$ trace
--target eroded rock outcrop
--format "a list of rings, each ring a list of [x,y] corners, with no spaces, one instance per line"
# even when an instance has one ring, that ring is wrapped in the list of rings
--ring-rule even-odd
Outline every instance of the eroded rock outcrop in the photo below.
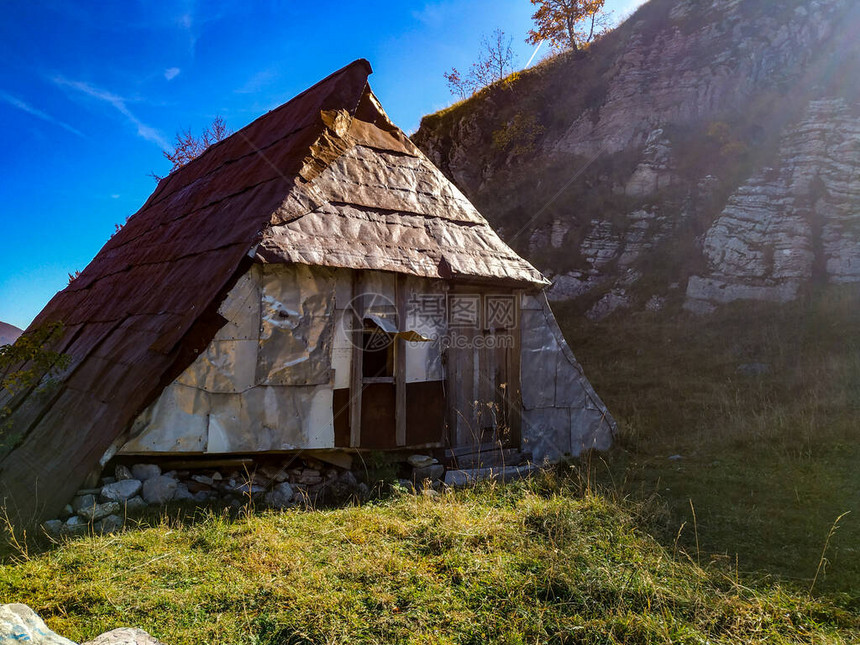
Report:
[[[599,318],[620,310],[680,307],[701,313],[737,299],[786,301],[819,284],[860,282],[860,199],[860,45],[855,36],[860,26],[860,4],[846,0],[787,0],[778,4],[732,0],[652,0],[587,52],[561,56],[523,74],[511,88],[494,88],[448,111],[427,117],[413,139],[466,192],[507,241],[553,279],[550,298],[575,300],[590,317]]]
[[[811,281],[841,283],[860,281],[860,122],[843,99],[815,100],[810,105],[805,119],[786,134],[779,158],[779,167],[762,169],[730,197],[728,204],[707,232],[703,246],[709,269],[704,275],[694,275],[689,280],[685,308],[698,312],[710,312],[715,305],[742,299],[785,301],[794,299],[803,285]]]

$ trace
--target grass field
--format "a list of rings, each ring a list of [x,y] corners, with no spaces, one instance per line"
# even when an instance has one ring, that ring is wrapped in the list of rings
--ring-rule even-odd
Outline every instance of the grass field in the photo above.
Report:
[[[596,478],[639,500],[656,494],[669,508],[659,538],[672,545],[681,529],[680,543],[688,551],[696,551],[696,529],[700,559],[721,559],[754,576],[772,575],[801,589],[809,589],[818,570],[815,590],[849,593],[860,609],[860,420],[860,294],[855,288],[831,289],[791,305],[736,305],[709,317],[644,313],[619,316],[593,325],[568,312],[561,312],[562,325],[591,381],[620,422],[621,436],[615,449],[593,468]],[[844,514],[829,542],[825,561],[819,571],[823,547],[834,522]]]
[[[0,566],[0,598],[28,602],[57,632],[80,641],[120,625],[140,626],[170,645],[209,643],[462,643],[847,643],[860,636],[860,620],[842,600],[789,593],[778,585],[751,586],[727,569],[698,566],[693,559],[666,549],[641,528],[649,509],[591,493],[575,472],[550,473],[506,487],[486,486],[434,496],[400,494],[376,504],[312,512],[252,513],[237,520],[211,514],[183,523],[169,521],[112,536],[81,538],[54,549]]]

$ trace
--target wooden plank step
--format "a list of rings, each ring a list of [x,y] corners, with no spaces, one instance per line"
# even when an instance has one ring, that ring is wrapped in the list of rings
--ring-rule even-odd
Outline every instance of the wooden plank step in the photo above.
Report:
[[[497,467],[518,465],[524,462],[525,453],[514,449],[495,449],[497,450],[462,455],[458,457],[452,457],[447,460],[449,465],[456,467],[463,468]]]

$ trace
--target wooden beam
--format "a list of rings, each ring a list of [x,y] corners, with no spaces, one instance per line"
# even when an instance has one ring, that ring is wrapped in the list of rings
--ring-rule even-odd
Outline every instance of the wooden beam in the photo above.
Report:
[[[396,428],[395,441],[397,446],[405,446],[407,442],[406,413],[406,341],[398,337],[395,341],[395,415]],[[395,295],[397,314],[398,330],[407,332],[407,292],[406,275],[398,273],[396,277]]]
[[[514,290],[515,327],[509,331],[513,338],[513,347],[507,351],[508,362],[507,369],[508,386],[506,394],[507,404],[507,416],[510,428],[510,439],[512,447],[521,448],[522,428],[521,362],[522,340],[523,333],[520,306],[523,295],[523,290]]]
[[[349,329],[353,347],[352,354],[350,380],[350,447],[360,447],[361,437],[361,420],[363,380],[363,323],[364,305],[363,298],[359,299],[362,284],[361,271],[353,270],[352,275],[352,311],[346,310],[344,315],[351,317]]]

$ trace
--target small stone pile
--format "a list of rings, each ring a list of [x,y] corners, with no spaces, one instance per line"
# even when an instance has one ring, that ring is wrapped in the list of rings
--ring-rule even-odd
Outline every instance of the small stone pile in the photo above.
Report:
[[[267,465],[256,466],[253,470],[225,469],[171,470],[164,473],[158,464],[142,463],[129,466],[120,464],[115,467],[114,476],[102,477],[100,487],[81,489],[65,508],[63,517],[44,522],[45,532],[52,537],[83,534],[91,530],[96,533],[110,533],[124,526],[124,518],[138,514],[148,508],[160,506],[169,502],[189,502],[204,505],[219,504],[236,509],[252,503],[279,509],[316,503],[324,498],[331,499],[366,498],[370,493],[369,486],[358,481],[352,471],[330,466],[311,457],[285,466]]]

